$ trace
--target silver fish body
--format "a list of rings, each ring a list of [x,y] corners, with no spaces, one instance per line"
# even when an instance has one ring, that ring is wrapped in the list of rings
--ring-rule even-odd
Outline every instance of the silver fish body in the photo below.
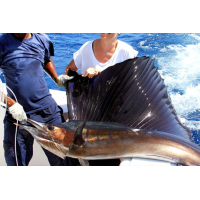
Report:
[[[108,122],[92,122],[70,121],[62,124],[58,127],[36,122],[32,120],[27,120],[37,128],[19,125],[30,132],[41,146],[62,158],[67,156],[69,157],[87,160],[122,158],[134,157],[156,159],[186,165],[200,165],[200,147],[191,142],[169,133],[148,130],[136,129],[120,124]]]

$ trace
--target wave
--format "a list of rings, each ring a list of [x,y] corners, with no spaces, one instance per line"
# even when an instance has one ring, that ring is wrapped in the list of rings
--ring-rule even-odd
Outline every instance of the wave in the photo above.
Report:
[[[175,44],[170,44],[160,49],[159,56],[156,57],[158,64],[159,71],[166,84],[168,88],[169,95],[176,110],[179,116],[184,118],[190,120],[185,123],[190,129],[194,129],[196,130],[200,129],[200,123],[197,122],[200,118],[199,114],[197,114],[200,109],[200,66],[199,68],[200,60],[200,42],[199,44],[200,38],[197,34],[189,34],[190,38],[188,39],[195,38],[195,41],[199,40],[194,44],[189,44],[185,45],[179,44],[173,45]]]

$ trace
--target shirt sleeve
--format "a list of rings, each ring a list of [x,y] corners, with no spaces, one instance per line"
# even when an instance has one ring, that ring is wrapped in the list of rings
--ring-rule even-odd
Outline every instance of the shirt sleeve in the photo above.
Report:
[[[92,41],[87,41],[89,42],[84,43],[79,50],[74,53],[73,56],[74,61],[76,66],[78,69],[78,70],[82,70],[83,62],[83,58],[84,54],[87,54],[87,49],[88,51],[89,43]]]
[[[74,62],[76,66],[78,69],[79,70],[81,70],[81,62],[82,60],[81,49],[80,49],[74,53],[73,56]]]
[[[138,55],[138,51],[137,51],[133,49],[132,50],[131,52],[128,52],[128,57],[133,58],[134,58]]]
[[[45,67],[47,63],[50,62],[50,57],[53,56],[54,56],[54,48],[53,44],[49,38],[46,34],[40,34],[43,36],[44,40],[45,50],[44,65]]]
[[[127,47],[126,55],[126,59],[134,58],[138,55],[138,51],[137,51],[130,46],[129,47],[128,49]]]
[[[90,59],[91,53],[90,54],[91,50],[91,46],[93,41],[89,41],[85,43],[84,43],[79,50],[74,53],[73,56],[74,61],[76,66],[78,69],[79,70],[81,70],[81,73],[84,74],[86,69],[85,67],[88,63],[88,59]]]

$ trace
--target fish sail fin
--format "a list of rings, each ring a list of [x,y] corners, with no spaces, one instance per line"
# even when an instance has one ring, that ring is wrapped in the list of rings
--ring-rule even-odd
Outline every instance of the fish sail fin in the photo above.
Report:
[[[67,82],[65,86],[67,94],[67,99],[69,119],[72,120],[80,120],[110,122],[115,122],[127,125],[133,128],[153,130],[170,133],[181,137],[188,140],[192,141],[192,135],[189,129],[180,123],[175,110],[172,104],[163,80],[154,64],[154,60],[146,56],[138,58],[130,59],[110,67],[105,70],[99,75],[91,79],[87,77],[83,77],[75,72],[69,70],[68,75],[75,78]]]

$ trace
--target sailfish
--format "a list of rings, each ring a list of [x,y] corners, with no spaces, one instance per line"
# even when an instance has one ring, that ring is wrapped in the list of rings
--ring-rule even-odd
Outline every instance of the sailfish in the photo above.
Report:
[[[145,56],[127,60],[109,67],[100,74],[91,79],[80,75],[76,72],[69,70],[68,75],[75,77],[68,81],[65,86],[67,97],[67,101],[69,121],[56,126],[41,123],[28,119],[28,122],[34,126],[21,125],[25,130],[29,131],[41,146],[62,158],[68,157],[77,158],[80,160],[92,160],[122,158],[127,158],[132,157],[156,159],[184,165],[200,165],[200,148],[193,140],[191,131],[185,126],[181,122],[173,106],[165,85],[163,80],[154,64],[154,59]]]

